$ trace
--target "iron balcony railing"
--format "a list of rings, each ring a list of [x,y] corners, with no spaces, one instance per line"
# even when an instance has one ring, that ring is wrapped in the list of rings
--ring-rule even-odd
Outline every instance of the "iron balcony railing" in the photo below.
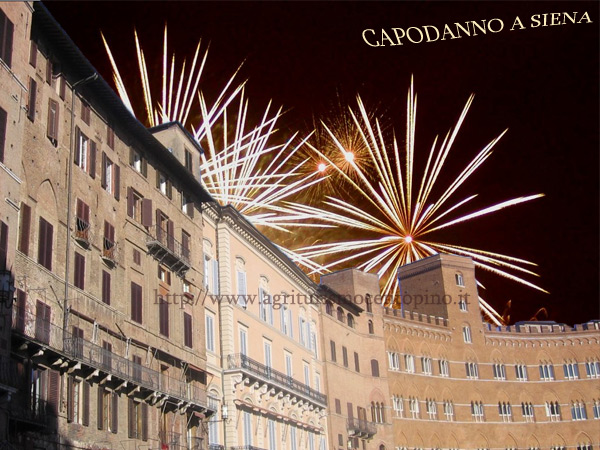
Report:
[[[328,398],[323,394],[298,381],[293,378],[256,361],[243,354],[233,354],[228,356],[228,369],[240,369],[263,380],[275,383],[294,392],[309,398],[313,401],[325,406]]]
[[[245,445],[241,446],[234,446],[230,447],[230,450],[267,450],[262,448],[261,448],[251,445]]]
[[[370,422],[366,420],[354,418],[349,418],[347,422],[348,430],[353,433],[362,436],[370,437],[376,434],[377,429],[374,423]]]
[[[48,426],[51,420],[57,417],[56,405],[52,404],[48,401],[35,396],[26,401],[26,399],[19,397],[13,397],[10,403],[10,411],[9,418],[12,420],[29,422],[43,427]]]
[[[208,450],[225,450],[225,449],[224,445],[218,444],[209,444],[208,446]]]
[[[158,225],[154,225],[148,229],[148,236],[146,242],[149,252],[159,259],[173,270],[179,273],[184,273],[191,267],[190,258],[190,250],[189,246],[184,246],[171,234]]]
[[[75,239],[76,239],[87,245],[90,241],[90,224],[86,221],[79,217],[76,217],[76,220],[74,234]]]
[[[216,411],[217,400],[207,396],[206,391],[200,386],[184,380],[168,376],[153,369],[134,362],[80,337],[75,337],[58,326],[31,313],[18,308],[14,308],[13,319],[13,330],[23,334],[27,339],[47,346],[73,359],[129,382],[151,390],[166,394],[177,399],[196,404],[208,410]]]

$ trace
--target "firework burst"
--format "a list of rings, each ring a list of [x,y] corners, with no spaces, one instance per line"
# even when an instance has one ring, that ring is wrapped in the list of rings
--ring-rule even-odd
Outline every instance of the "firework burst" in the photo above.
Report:
[[[326,257],[330,260],[322,268],[330,269],[351,261],[364,271],[376,270],[383,283],[383,293],[394,298],[398,292],[398,280],[394,275],[400,266],[437,253],[449,253],[471,257],[477,267],[544,292],[542,288],[526,280],[524,276],[537,276],[529,267],[536,264],[519,258],[474,248],[435,241],[436,232],[543,196],[538,194],[510,199],[475,211],[456,216],[477,194],[455,201],[455,193],[489,157],[506,130],[486,145],[438,196],[433,195],[434,187],[441,183],[440,175],[473,100],[473,95],[469,98],[456,124],[439,143],[437,136],[431,147],[423,174],[419,177],[414,171],[415,148],[416,98],[412,80],[407,99],[406,143],[403,158],[396,138],[386,139],[378,120],[373,120],[359,96],[357,112],[350,110],[350,116],[368,156],[370,170],[353,161],[348,161],[350,169],[336,163],[336,159],[328,156],[331,150],[324,151],[312,146],[312,150],[348,185],[352,187],[352,203],[333,196],[326,197],[327,211],[298,203],[289,206],[298,212],[312,215],[317,221],[361,232],[368,238],[318,244],[297,249],[297,253],[304,258],[314,259]],[[343,156],[349,151],[333,129],[323,124],[338,154]],[[501,316],[481,298],[481,308],[486,316],[499,325]]]

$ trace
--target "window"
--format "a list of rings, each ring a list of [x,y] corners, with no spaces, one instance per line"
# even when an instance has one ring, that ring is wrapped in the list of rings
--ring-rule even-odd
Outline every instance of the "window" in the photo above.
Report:
[[[291,334],[291,321],[292,317],[291,314],[291,310],[285,305],[280,306],[280,328],[282,333],[288,336],[292,335]]]
[[[190,314],[183,312],[184,326],[184,345],[189,348],[193,348],[193,338],[192,317]]]
[[[204,256],[204,280],[205,288],[211,293],[218,295],[219,289],[219,276],[218,261],[212,257],[205,251]],[[260,301],[259,304],[263,304]]]
[[[406,354],[404,355],[404,359],[405,371],[408,373],[413,373],[415,372],[415,368],[414,357],[413,355]]]
[[[527,366],[522,364],[518,364],[515,366],[516,378],[519,381],[528,381]]]
[[[417,399],[413,397],[409,397],[408,402],[409,400],[409,412],[411,413],[411,417],[414,419],[419,419],[420,417],[420,412],[419,403],[418,399]]]
[[[399,371],[400,369],[400,361],[399,354],[396,352],[387,352],[388,356],[388,365],[390,370]]]
[[[5,152],[6,135],[7,119],[7,113],[4,109],[0,108],[0,162],[4,162]]]
[[[575,362],[568,362],[563,365],[564,375],[565,379],[573,380],[578,379],[579,379],[579,375],[578,364]]]
[[[453,421],[454,419],[454,411],[453,402],[451,401],[444,401],[443,407],[444,409],[444,414],[447,421]]]
[[[367,313],[372,313],[372,305],[371,298],[370,294],[366,294],[365,298],[366,308]]]
[[[239,337],[240,343],[239,341],[240,349],[240,353],[243,355],[247,355],[247,329],[245,328],[240,327],[239,332]]]
[[[462,330],[463,332],[463,338],[465,343],[471,343],[472,341],[471,331],[469,326],[463,326]]]
[[[335,410],[336,414],[341,414],[341,404],[340,400],[336,398],[335,401]]]
[[[522,405],[522,411],[523,419],[527,422],[534,422],[534,407],[532,403],[530,402],[522,402],[521,407]]]
[[[127,191],[127,210],[128,216],[139,222],[146,227],[151,227],[153,222],[152,215],[152,200],[143,198],[143,196],[128,186]]]
[[[7,266],[8,242],[8,225],[0,220],[0,270],[4,271]],[[2,285],[4,281],[0,281],[0,285]]]
[[[326,314],[331,315],[329,316],[333,315],[333,305],[330,300],[326,301],[325,306]]]
[[[373,359],[371,361],[372,376],[375,377],[379,377],[379,365],[377,360]]]
[[[359,373],[360,371],[360,367],[359,356],[357,352],[354,352],[354,357],[355,371]]]
[[[142,287],[134,282],[131,282],[131,319],[136,322],[140,324],[142,323]]]
[[[471,411],[472,417],[475,422],[483,422],[485,421],[484,414],[484,406],[482,402],[472,401],[471,402]]]
[[[498,405],[499,415],[502,421],[505,422],[511,422],[512,420],[512,409],[510,403],[503,402],[499,402]]]
[[[272,366],[272,351],[271,353],[272,346],[270,341],[264,341],[263,345],[264,349],[264,363],[267,368],[269,370],[269,374]],[[305,376],[306,374],[306,366],[305,368]]]
[[[392,398],[392,402],[393,410],[394,410],[397,417],[403,417],[404,407],[403,398],[395,395]]]
[[[148,441],[148,407],[147,403],[134,401],[132,398],[128,398],[128,437],[132,439],[140,439],[144,441]]]
[[[194,204],[192,199],[188,196],[183,193],[181,194],[182,206],[182,211],[186,214],[191,218],[195,217],[194,216]]]
[[[133,251],[133,260],[134,264],[139,265],[141,264],[141,252],[138,250],[134,248]]]
[[[244,260],[240,258],[236,258],[237,287],[237,304],[245,309],[247,306],[247,298],[246,300],[247,290],[246,279],[245,264]]]
[[[309,387],[311,386],[310,379],[310,369],[308,364],[304,363],[303,369],[304,379],[304,384]]]
[[[160,334],[166,337],[169,337],[169,301],[161,295],[159,297],[159,330]]]
[[[30,55],[29,62],[31,66],[35,68],[37,65],[37,57],[38,49],[37,44],[35,41],[31,40],[30,45]]]
[[[251,414],[247,411],[243,411],[243,429],[244,443],[247,447],[252,445],[252,419]]]
[[[170,199],[172,199],[172,184],[170,180],[164,174],[157,170],[156,175],[156,186],[162,194],[166,195]]]
[[[214,324],[214,317],[207,313],[205,317],[206,325],[206,349],[213,352],[215,351],[215,347]]]
[[[108,157],[104,151],[102,154],[102,174],[101,185],[108,193],[113,195],[115,199],[119,200],[120,180],[120,168],[118,165],[114,164],[112,160]]]
[[[461,297],[459,300],[458,304],[459,306],[459,310],[463,312],[467,312],[467,304],[465,300]]]
[[[30,78],[29,83],[28,99],[27,106],[27,116],[30,121],[33,122],[35,121],[36,106],[37,90],[37,82],[32,78]]]
[[[373,322],[374,321],[370,320],[368,322],[368,333],[370,334],[374,334],[374,327]]]
[[[337,320],[343,323],[345,318],[345,316],[342,308],[340,307],[338,307],[337,310]]]
[[[336,352],[336,345],[334,341],[332,340],[330,340],[331,359],[332,362],[336,362],[337,361]]]
[[[21,216],[20,225],[18,249],[20,251],[29,257],[30,232],[31,222],[31,208],[26,204],[22,202],[21,204],[20,215]]]
[[[446,359],[442,359],[438,361],[440,376],[445,377],[449,377],[449,363]]]
[[[85,134],[81,132],[79,128],[76,128],[76,139],[75,164],[81,168],[85,172],[89,174],[91,178],[95,178],[96,168],[96,143],[88,138]]]
[[[554,372],[553,365],[550,363],[546,363],[544,362],[539,365],[540,380],[545,381],[553,381],[554,379]]]
[[[274,314],[273,307],[270,295],[263,289],[259,287],[259,316],[263,321],[267,322],[271,325],[275,324],[274,323]],[[307,333],[307,337],[310,338],[310,337]],[[305,341],[304,345],[308,344]]]
[[[347,316],[347,323],[349,327],[354,328],[354,318],[352,314],[350,313],[348,313]]]
[[[479,378],[478,373],[478,367],[477,363],[473,362],[466,362],[465,365],[467,378],[475,379]]]
[[[594,400],[593,407],[593,418],[596,419],[600,419],[600,400]]]
[[[372,420],[375,423],[384,423],[385,421],[384,404],[379,402],[371,402],[371,406]]]
[[[91,111],[90,105],[82,99],[81,104],[81,117],[82,121],[88,125],[90,125]]]
[[[426,409],[428,416],[429,420],[437,420],[437,405],[435,400],[431,399],[426,399]]]
[[[48,112],[47,136],[54,146],[56,147],[58,142],[59,111],[59,107],[58,102],[52,99],[49,99]]]
[[[190,261],[191,252],[190,245],[191,241],[191,237],[189,233],[188,233],[184,230],[182,230],[181,244],[182,252],[182,257],[186,260]]]
[[[52,271],[52,259],[53,237],[53,226],[44,219],[45,218],[40,217],[39,222],[38,251],[38,263],[47,269]]]
[[[344,346],[342,346],[342,351],[343,363],[344,367],[348,368],[348,355],[347,348]]]
[[[109,148],[114,149],[114,142],[115,134],[113,129],[111,126],[107,126],[107,137],[106,141]]]
[[[89,243],[90,222],[89,215],[90,210],[88,205],[80,199],[77,199],[76,206],[75,240],[76,239],[86,247]]]
[[[458,272],[455,275],[456,286],[464,287],[464,281],[462,273]]]
[[[13,34],[14,30],[14,26],[12,22],[8,19],[4,12],[0,8],[0,58],[5,62],[8,67],[11,67],[12,61]]]
[[[90,384],[72,376],[69,376],[67,380],[67,416],[68,422],[80,424],[88,427],[89,423]]]
[[[290,377],[290,379],[293,375],[293,369],[292,365],[293,363],[291,354],[285,351],[284,356],[285,360],[286,376]]]
[[[304,318],[303,317],[299,317],[299,340],[301,345],[306,346],[306,341],[307,337],[306,336],[306,322]]]
[[[193,160],[192,153],[186,149],[185,150],[185,168],[189,171],[193,173]]]
[[[74,259],[74,286],[80,289],[85,289],[85,257],[77,252],[75,252]]]
[[[587,420],[587,412],[584,401],[574,401],[571,406],[572,420],[576,421],[583,420]]]
[[[98,393],[97,395],[98,405],[97,409],[98,429],[101,430],[109,431],[116,434],[118,431],[118,393],[111,393],[102,386],[98,386]]]
[[[147,176],[147,161],[140,152],[130,148],[130,166],[134,168],[134,170],[141,174],[145,177]]]
[[[556,400],[555,402],[546,402],[545,406],[546,410],[547,417],[552,421],[560,421],[561,419],[560,406],[559,404]]]
[[[115,231],[114,226],[108,222],[104,220],[104,228],[103,245],[102,254],[103,258],[107,259],[111,261],[115,261],[116,257],[115,250],[116,252]]]
[[[585,366],[586,370],[586,374],[588,378],[599,378],[600,376],[600,362],[598,361],[586,361]]]
[[[429,357],[421,357],[421,360],[422,372],[427,375],[431,375],[432,373],[432,359]]]
[[[39,300],[37,300],[36,305],[35,332],[35,339],[48,345],[50,341],[51,308],[49,305],[47,305]]]
[[[111,301],[111,274],[104,270],[102,270],[102,300],[104,304],[110,305]]]
[[[506,380],[506,377],[505,364],[496,363],[492,365],[493,371],[493,375],[494,379],[499,380]]]

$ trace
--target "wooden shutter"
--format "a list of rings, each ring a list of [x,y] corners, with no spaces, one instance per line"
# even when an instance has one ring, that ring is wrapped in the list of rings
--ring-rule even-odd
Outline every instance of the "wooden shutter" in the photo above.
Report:
[[[59,97],[63,100],[65,99],[66,95],[66,81],[65,76],[63,73],[60,77],[59,86]]]
[[[168,306],[168,302],[164,298],[160,297],[159,306],[159,330],[161,334],[167,337],[169,336],[169,327]]]
[[[146,227],[151,227],[153,222],[152,221],[152,199],[148,199],[144,198],[146,199],[142,199],[142,225]]]
[[[169,199],[172,199],[172,183],[170,179],[167,179],[166,182],[166,194]]]
[[[81,132],[79,128],[80,127],[75,127],[75,148],[74,163],[79,166],[80,162],[80,155],[82,143],[81,140]]]
[[[167,244],[168,248],[172,251],[174,251],[175,244],[174,243],[174,224],[172,220],[167,220]]]
[[[74,285],[79,288],[84,290],[85,282],[85,257],[79,253],[75,252],[75,256],[74,260],[75,264],[74,271]]]
[[[26,255],[29,256],[30,229],[31,221],[31,210],[30,206],[24,203],[21,203],[21,223],[19,243],[19,250]]]
[[[60,373],[55,370],[49,369],[48,372],[49,381],[48,386],[48,403],[50,410],[50,415],[54,417],[58,416],[59,403],[60,393]]]
[[[103,402],[104,398],[104,388],[99,385],[97,391],[97,430],[103,430],[104,420],[104,406]]]
[[[192,317],[190,314],[184,313],[184,343],[187,347],[192,348],[193,348],[193,344],[192,321]]]
[[[30,57],[29,62],[31,66],[35,68],[37,64],[37,55],[38,49],[37,44],[35,41],[31,40],[30,45]]]
[[[156,188],[160,190],[160,181],[161,175],[160,171],[156,170]]]
[[[4,162],[5,150],[6,131],[7,123],[7,113],[4,109],[0,108],[0,162]]]
[[[0,222],[0,270],[4,270],[6,267],[7,256],[8,250],[8,225],[3,222]]]
[[[129,398],[128,399],[128,437],[131,438],[137,438],[136,434],[136,421],[134,415],[135,411],[135,407],[133,399]]]
[[[16,315],[17,313],[16,329],[21,332],[25,331],[26,306],[26,293],[18,288],[17,290],[17,305],[16,303],[17,310]]]
[[[117,201],[120,200],[120,169],[119,165],[113,164],[113,168],[114,188],[114,197]]]
[[[89,426],[90,408],[90,384],[86,381],[82,381],[82,402],[83,406],[82,419],[82,425]]]
[[[137,320],[137,286],[138,285],[133,282],[131,284],[131,319],[135,321]]]
[[[107,182],[106,178],[107,172],[107,157],[105,152],[102,152],[101,163],[101,187],[105,189],[107,188]]]
[[[89,174],[93,180],[94,178],[95,180],[96,170],[96,156],[97,150],[95,141],[91,140],[90,141],[90,155]]]
[[[374,359],[371,360],[372,376],[377,377],[379,377],[379,370],[378,361]]]
[[[46,81],[50,86],[52,82],[53,65],[51,60],[50,57],[48,57],[46,67]]]
[[[348,418],[351,419],[353,419],[353,404],[349,402],[348,401],[347,406]]]
[[[112,433],[116,434],[118,431],[118,394],[115,392],[113,392],[112,397],[111,411],[112,415],[111,422],[111,429]]]
[[[141,172],[144,177],[147,177],[147,162],[146,158],[142,155],[141,156],[141,167],[142,171]]]
[[[72,376],[68,376],[67,381],[67,422],[73,422],[74,414],[74,385]]]
[[[186,206],[187,210],[187,214],[190,218],[194,218],[194,202],[190,199],[188,199],[188,202]]]
[[[27,113],[27,117],[34,123],[35,117],[36,99],[37,95],[37,84],[34,79],[30,78],[29,89],[29,93],[27,109],[28,109]]]
[[[142,424],[141,437],[143,441],[147,441],[148,439],[148,406],[145,402],[141,404]]]
[[[133,190],[131,187],[127,187],[127,215],[132,218],[134,218],[134,203]]]
[[[59,111],[58,104],[55,100],[49,98],[48,111],[47,136],[51,139],[57,140],[58,138]]]
[[[105,304],[110,305],[111,295],[111,274],[103,270],[102,273],[102,300]]]
[[[114,149],[114,130],[109,126],[107,126],[107,145],[110,147],[108,148]]]

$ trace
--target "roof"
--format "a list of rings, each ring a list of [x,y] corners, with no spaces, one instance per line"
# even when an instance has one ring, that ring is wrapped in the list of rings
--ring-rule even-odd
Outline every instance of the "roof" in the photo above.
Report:
[[[94,106],[99,108],[110,120],[113,125],[135,140],[136,144],[160,162],[170,173],[174,179],[178,179],[187,190],[201,202],[214,201],[201,183],[177,160],[127,108],[118,96],[105,80],[98,74],[98,79],[83,86],[80,90],[86,98],[94,99]],[[34,33],[40,33],[47,44],[51,47],[52,53],[61,63],[62,67],[68,67],[68,71],[65,75],[71,84],[98,73],[91,63],[83,54],[48,10],[43,3],[36,1],[34,5],[33,24]]]
[[[171,121],[149,128],[149,131],[152,133],[168,129],[174,126],[176,126],[184,133],[191,143],[201,154],[206,153],[202,147],[190,132],[178,121]]]

